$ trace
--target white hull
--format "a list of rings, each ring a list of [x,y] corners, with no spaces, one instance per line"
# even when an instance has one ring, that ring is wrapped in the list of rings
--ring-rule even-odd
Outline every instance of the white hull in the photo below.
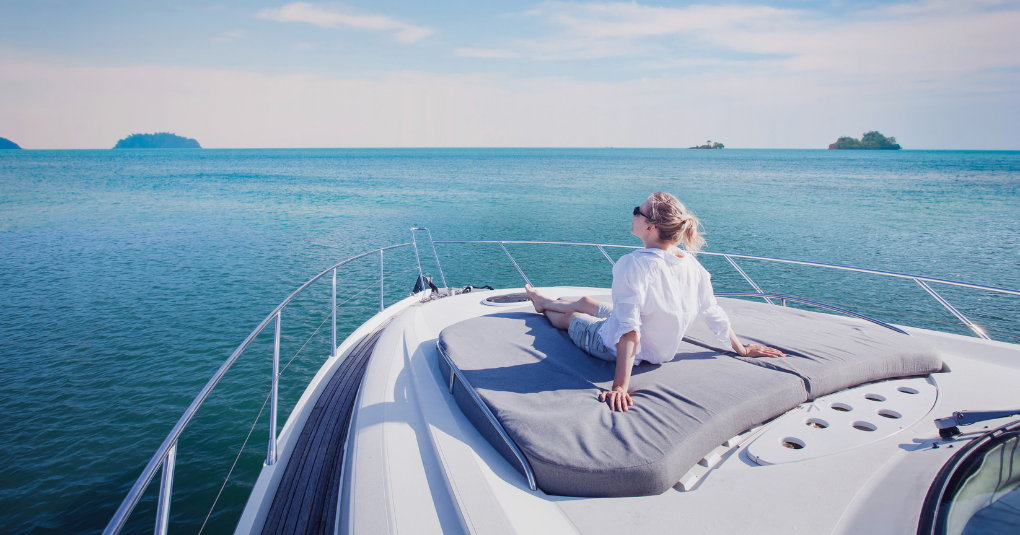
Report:
[[[696,478],[656,496],[628,498],[580,498],[553,496],[528,489],[526,478],[502,458],[460,411],[439,373],[436,340],[441,329],[468,318],[507,310],[480,304],[485,296],[521,291],[517,289],[463,294],[419,304],[415,297],[390,306],[357,330],[340,348],[341,358],[329,359],[309,385],[279,436],[280,462],[263,469],[235,533],[260,533],[294,442],[318,396],[347,349],[376,326],[393,317],[376,346],[363,381],[346,446],[343,481],[336,523],[338,533],[585,533],[916,533],[922,502],[939,468],[959,449],[940,439],[933,420],[960,410],[1008,409],[1020,405],[1020,346],[907,327],[902,328],[937,345],[949,370],[930,376],[934,399],[909,426],[867,442],[834,449],[832,453],[799,461],[760,466],[746,453],[759,437],[799,416],[794,410],[742,437],[739,445],[721,448],[719,458],[707,459]],[[549,295],[605,295],[608,289],[562,287],[545,289]],[[994,421],[964,429],[956,443],[1005,422]]]

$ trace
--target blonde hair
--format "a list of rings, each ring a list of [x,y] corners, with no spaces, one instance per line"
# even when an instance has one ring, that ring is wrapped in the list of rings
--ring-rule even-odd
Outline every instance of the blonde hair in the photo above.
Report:
[[[649,198],[650,202],[649,217],[650,221],[657,229],[660,240],[674,245],[681,244],[686,251],[695,254],[705,245],[704,232],[700,229],[701,221],[673,195],[663,192],[655,192]]]

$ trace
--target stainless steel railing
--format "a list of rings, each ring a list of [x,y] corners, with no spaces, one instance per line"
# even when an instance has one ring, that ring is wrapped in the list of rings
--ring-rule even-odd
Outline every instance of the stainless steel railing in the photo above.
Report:
[[[716,292],[715,295],[725,297],[761,297],[773,304],[770,298],[779,299],[785,308],[787,300],[829,310],[870,322],[902,334],[909,335],[907,332],[894,326],[873,318],[822,302],[788,295],[771,293],[763,293],[759,291],[755,293],[747,292]]]
[[[987,340],[991,339],[982,328],[972,322],[926,283],[936,283],[1020,296],[1020,290],[969,283],[958,281],[893,272],[822,263],[730,253],[702,251],[700,254],[724,257],[766,302],[774,304],[769,296],[764,294],[760,288],[733,259],[738,258],[825,268],[886,276],[890,277],[910,279],[919,285],[951,313],[978,336]],[[616,265],[603,248],[608,247],[631,249],[638,249],[642,247],[622,245],[581,242],[565,242],[518,240],[437,240],[433,242],[430,235],[430,244],[437,244],[497,244],[508,257],[525,282],[530,285],[530,281],[514,258],[506,248],[504,244],[536,244],[586,246],[595,247],[607,258],[611,264]]]
[[[383,294],[383,251],[413,245],[409,242],[380,248],[351,257],[328,268],[305,283],[291,294],[281,303],[251,332],[218,369],[188,407],[147,464],[104,530],[104,535],[113,535],[120,532],[148,485],[159,469],[163,468],[158,501],[155,528],[156,535],[165,535],[167,530],[178,439],[203,403],[233,364],[270,322],[275,322],[273,366],[270,417],[270,429],[266,465],[271,466],[278,461],[277,442],[277,420],[279,364],[279,347],[281,332],[281,312],[288,304],[310,286],[328,274],[332,274],[332,342],[331,357],[336,357],[336,279],[337,269],[355,260],[378,253],[380,261],[380,310],[384,309]]]
[[[384,251],[409,246],[413,246],[419,277],[425,279],[414,231],[426,231],[444,288],[448,286],[435,245],[440,244],[497,244],[526,283],[532,283],[504,244],[533,244],[583,246],[594,247],[614,266],[614,261],[604,248],[641,249],[636,246],[579,242],[533,241],[523,240],[434,240],[427,228],[410,228],[411,241],[372,250],[347,259],[328,268],[305,283],[291,294],[256,327],[220,367],[199,393],[149,461],[105,529],[103,534],[114,535],[120,532],[144,491],[161,466],[162,471],[155,529],[156,535],[166,535],[178,439],[199,408],[230,367],[271,321],[275,323],[273,369],[271,397],[269,442],[265,465],[270,466],[278,461],[276,428],[279,367],[279,348],[282,310],[309,286],[328,274],[332,274],[331,316],[332,320],[331,357],[336,357],[336,281],[337,269],[355,260],[378,253],[380,266],[380,312],[384,309],[383,291],[384,287],[383,267]],[[791,301],[817,306],[870,321],[899,332],[905,332],[889,324],[827,304],[787,295],[765,293],[733,259],[737,258],[809,266],[909,279],[914,281],[980,337],[990,339],[983,329],[973,323],[934,290],[928,283],[942,284],[1020,296],[1019,290],[886,271],[812,262],[739,254],[702,251],[698,254],[724,257],[751,286],[756,292],[724,292],[717,295],[759,297],[774,305],[773,299],[779,299],[782,307]]]

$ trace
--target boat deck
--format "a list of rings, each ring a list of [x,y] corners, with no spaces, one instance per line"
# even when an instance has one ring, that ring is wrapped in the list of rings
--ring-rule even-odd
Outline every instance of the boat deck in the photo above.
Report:
[[[340,486],[344,448],[353,407],[368,363],[387,322],[368,334],[354,347],[335,373],[316,403],[298,439],[275,496],[262,531],[262,534],[333,533]]]

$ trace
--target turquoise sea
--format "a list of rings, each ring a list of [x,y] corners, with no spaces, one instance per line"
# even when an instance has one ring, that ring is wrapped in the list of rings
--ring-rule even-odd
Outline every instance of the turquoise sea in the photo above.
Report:
[[[672,191],[702,218],[711,250],[833,263],[1020,288],[1020,152],[757,150],[416,149],[412,150],[258,150],[0,151],[0,413],[4,458],[0,466],[0,533],[75,533],[100,531],[160,442],[217,367],[272,308],[306,280],[337,261],[369,249],[408,241],[410,226],[429,227],[436,239],[522,239],[636,244],[629,232],[632,208],[655,190]],[[198,533],[269,391],[271,328],[239,359],[181,438],[171,514],[173,532]],[[886,321],[965,334],[969,332],[912,281],[745,260],[740,264],[764,289],[838,303]],[[280,426],[328,352],[329,283],[319,283],[283,312],[283,324]],[[609,285],[610,266],[597,250],[511,244],[509,248],[536,284]],[[520,286],[521,280],[496,245],[443,245],[437,249],[450,285]],[[206,533],[231,532],[265,456],[268,426],[263,412],[206,525]],[[997,340],[1020,342],[1020,298],[938,285],[934,287]],[[357,260],[341,276],[339,324],[346,334],[378,309],[378,257]],[[386,254],[386,305],[406,296],[414,283],[413,252],[405,248]],[[748,290],[748,286],[722,258],[701,256],[719,291]],[[155,483],[133,515],[128,532],[147,532],[153,528]],[[425,270],[438,276],[429,250]]]

